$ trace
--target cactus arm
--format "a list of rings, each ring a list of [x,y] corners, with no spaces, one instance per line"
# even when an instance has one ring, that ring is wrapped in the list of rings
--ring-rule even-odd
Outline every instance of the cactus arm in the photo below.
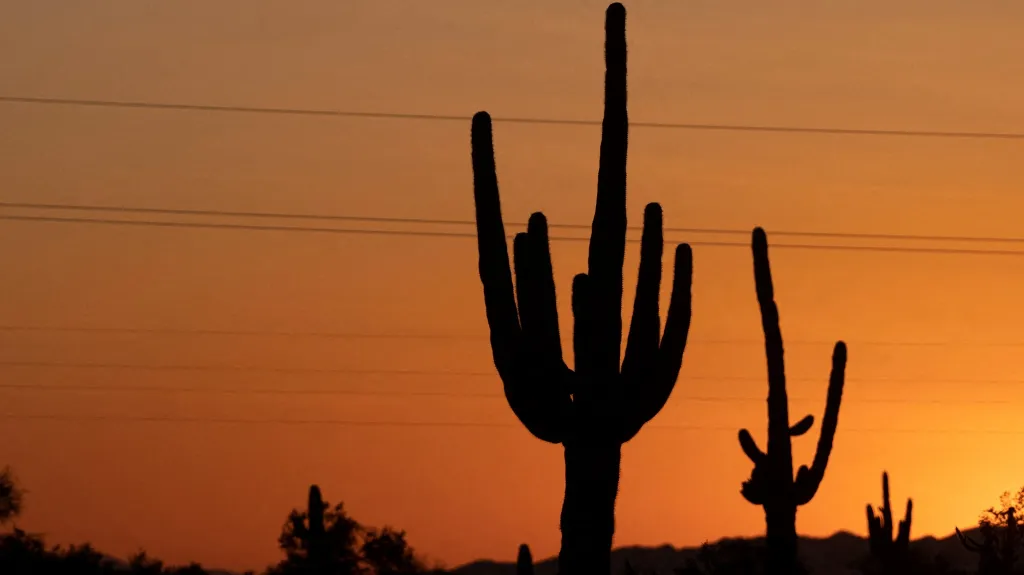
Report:
[[[798,504],[804,505],[811,500],[818,489],[823,478],[833,444],[834,438],[838,423],[838,416],[843,392],[847,351],[845,343],[841,341],[835,345],[832,360],[832,368],[827,395],[825,413],[814,459],[810,469],[802,465],[796,476],[796,493]]]
[[[971,538],[965,535],[957,528],[955,528],[955,532],[962,544],[968,551],[975,552],[981,552],[981,546]]]
[[[486,111],[474,115],[471,135],[472,161],[474,177],[474,192],[479,258],[479,271],[483,285],[487,319],[491,334],[491,344],[498,373],[511,373],[519,346],[520,332],[507,245],[501,211],[494,154],[491,120]]]
[[[600,361],[599,369],[604,374],[619,373],[621,361],[623,274],[627,220],[626,215],[626,176],[628,131],[626,62],[625,9],[620,3],[613,3],[606,10],[605,58],[606,62],[604,111],[600,152],[596,206],[589,249],[588,274],[591,280],[592,304],[591,308],[594,315],[594,359]]]
[[[658,350],[661,327],[660,323],[659,302],[662,269],[663,243],[662,214],[660,206],[653,202],[645,208],[638,278],[631,320],[622,367],[622,374],[628,389],[635,388],[635,381],[650,380],[649,374],[640,370],[653,370]]]
[[[524,316],[522,328],[524,335],[529,339],[535,340],[538,351],[544,362],[554,365],[564,365],[558,319],[557,302],[550,251],[546,218],[538,212],[531,215],[528,225],[527,245],[531,274],[531,293],[535,311],[530,314],[530,323]],[[525,316],[527,312],[522,301],[520,305],[520,315]]]
[[[560,353],[560,347],[548,353],[548,361],[526,356],[531,348],[543,353],[545,345],[551,350],[550,337],[542,338],[538,350],[537,337],[525,340],[517,308],[501,213],[495,166],[490,117],[485,113],[479,113],[473,118],[472,137],[472,150],[480,274],[484,289],[484,296],[494,362],[503,382],[506,397],[514,413],[532,434],[547,442],[560,443],[564,435],[564,419],[560,416],[568,407],[568,393],[559,382],[565,379],[568,371],[563,362],[551,359]],[[531,252],[547,252],[546,235],[538,230],[536,240],[522,233],[514,245],[519,295],[526,298],[533,334],[549,332],[551,323],[557,324],[557,316],[550,313],[554,297],[552,279],[549,292],[547,280],[550,256],[533,257]]]
[[[791,437],[801,436],[807,433],[813,425],[814,421],[813,415],[807,415],[802,419],[791,427],[789,432]]]
[[[638,408],[624,421],[622,441],[627,442],[638,433],[641,427],[656,416],[668,401],[680,372],[692,317],[692,252],[689,244],[679,244],[675,251],[673,279],[669,306],[660,345],[654,358],[655,368],[653,373],[647,374],[648,379],[641,386],[629,385],[627,392],[638,394],[636,404]]]
[[[886,539],[891,541],[893,534],[893,522],[890,498],[889,482],[887,473],[883,472],[883,498],[882,519],[883,533]]]
[[[739,441],[742,449],[755,465],[759,465],[765,460],[766,455],[757,445],[750,432],[746,429],[742,429],[739,433]]]
[[[913,506],[911,498],[907,502],[905,517],[904,520],[900,521],[899,526],[897,540],[897,545],[903,547],[909,546],[910,536],[910,532],[912,521],[912,510]]]

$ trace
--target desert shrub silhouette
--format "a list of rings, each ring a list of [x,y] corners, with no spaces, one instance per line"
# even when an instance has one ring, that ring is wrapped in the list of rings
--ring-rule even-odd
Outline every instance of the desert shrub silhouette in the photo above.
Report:
[[[626,228],[626,171],[627,137],[625,8],[616,2],[607,8],[605,101],[596,207],[590,242],[588,273],[574,276],[573,297],[575,370],[570,370],[563,359],[546,220],[541,212],[530,216],[527,231],[514,239],[515,287],[512,279],[498,190],[490,117],[482,111],[472,119],[472,152],[480,276],[482,281],[493,356],[510,408],[529,431],[541,440],[564,445],[565,490],[560,523],[562,539],[558,562],[560,575],[609,575],[622,444],[632,438],[664,406],[678,377],[690,323],[691,250],[685,243],[676,249],[674,283],[663,337],[660,332],[659,298],[663,244],[661,207],[652,203],[645,208],[638,282],[631,323],[621,368],[623,272]]]
[[[750,503],[764,507],[766,521],[766,571],[773,574],[790,575],[804,571],[798,564],[796,524],[796,507],[808,503],[816,493],[824,476],[836,429],[843,388],[847,350],[842,340],[835,345],[832,360],[832,367],[820,437],[811,467],[801,466],[794,481],[791,438],[805,434],[813,424],[813,416],[808,415],[794,425],[790,425],[784,366],[784,351],[778,311],[775,302],[768,253],[767,237],[763,229],[757,228],[752,235],[752,244],[756,291],[762,318],[768,371],[768,441],[766,451],[760,450],[747,429],[740,430],[739,439],[742,449],[755,465],[751,475],[742,487],[741,493]]]
[[[877,516],[869,503],[866,510],[869,532],[869,546],[872,560],[870,564],[871,571],[880,575],[898,575],[909,572],[911,559],[909,549],[913,504],[911,499],[907,500],[905,519],[899,522],[897,533],[894,540],[894,526],[890,500],[888,473],[883,472],[883,504]]]

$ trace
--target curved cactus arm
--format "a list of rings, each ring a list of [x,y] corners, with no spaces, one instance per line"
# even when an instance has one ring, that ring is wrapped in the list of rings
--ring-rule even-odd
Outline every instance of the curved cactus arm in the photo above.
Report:
[[[742,449],[755,465],[759,465],[765,460],[766,455],[757,445],[750,432],[746,429],[742,429],[739,433],[739,441]]]
[[[650,204],[645,214],[644,237],[642,241],[640,275],[622,372],[624,384],[621,441],[628,441],[663,408],[672,392],[680,371],[691,319],[692,293],[692,252],[687,244],[676,246],[671,297],[665,325],[665,333],[659,346],[660,324],[658,305],[662,250],[660,205]]]
[[[978,553],[982,551],[982,546],[980,545],[968,536],[964,535],[957,527],[955,530],[956,534],[963,546],[969,551]]]
[[[612,3],[606,11],[606,30],[605,53],[606,67],[604,112],[600,153],[596,206],[589,249],[588,271],[592,299],[590,310],[594,317],[593,345],[594,349],[593,359],[599,363],[595,367],[605,374],[619,373],[621,358],[623,273],[626,239],[626,174],[628,139],[627,89],[626,64],[625,8],[620,3]]]
[[[846,344],[841,341],[835,345],[832,360],[832,367],[827,395],[825,413],[814,459],[811,467],[801,466],[797,474],[795,485],[796,497],[799,505],[803,505],[810,501],[818,489],[823,478],[833,444],[834,438],[838,423],[838,417],[843,391],[847,358]]]
[[[655,366],[661,329],[660,324],[659,301],[662,271],[663,242],[662,213],[660,206],[652,202],[645,209],[638,278],[632,314],[622,366],[622,374],[627,390],[632,391],[640,381],[649,381]]]
[[[521,326],[514,291],[500,204],[494,156],[490,115],[482,112],[474,115],[471,135],[480,278],[482,282],[493,357],[495,365],[504,385],[505,394],[514,413],[531,433],[544,441],[559,443],[564,438],[565,412],[570,406],[570,399],[564,387],[552,383],[565,380],[568,376],[564,362],[545,362],[528,356],[530,351],[539,349],[536,341],[527,342]],[[554,299],[552,279],[549,295],[547,277],[550,273],[550,259],[546,243],[546,227],[534,223],[537,239],[528,236],[519,240],[517,268],[521,295],[527,295],[534,319],[548,315],[547,319],[533,321],[533,332],[550,330],[550,324],[557,324],[557,314],[550,318],[548,302]],[[531,256],[542,251],[545,255]]]
[[[793,437],[801,436],[807,433],[813,425],[814,421],[813,415],[807,415],[802,419],[790,428],[790,436]]]

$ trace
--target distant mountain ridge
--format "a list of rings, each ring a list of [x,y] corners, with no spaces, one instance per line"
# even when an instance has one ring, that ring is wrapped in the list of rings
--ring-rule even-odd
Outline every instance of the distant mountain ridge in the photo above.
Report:
[[[801,537],[799,546],[802,558],[812,574],[847,575],[859,575],[859,571],[852,567],[869,553],[867,538],[844,531],[840,531],[826,538]],[[659,575],[672,575],[674,569],[684,566],[687,559],[696,557],[700,547],[676,548],[669,544],[657,547],[632,546],[615,549],[612,554],[612,571],[616,574],[624,573],[626,561],[640,575],[647,575],[653,572]],[[972,569],[977,566],[977,556],[964,549],[957,536],[953,534],[944,538],[927,537],[911,541],[911,549],[928,557],[942,556],[952,567]],[[499,562],[481,559],[450,570],[455,575],[517,575],[515,562]],[[553,557],[535,562],[535,575],[557,575],[557,558]],[[763,538],[727,538],[710,544],[714,546],[729,542],[744,541],[754,543],[761,542]],[[968,535],[974,535],[977,529],[964,532]]]

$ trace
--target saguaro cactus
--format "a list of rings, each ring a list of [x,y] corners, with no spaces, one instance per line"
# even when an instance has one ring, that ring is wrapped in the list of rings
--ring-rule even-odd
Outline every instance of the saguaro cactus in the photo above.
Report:
[[[882,573],[896,575],[904,573],[909,555],[909,547],[913,505],[911,499],[907,500],[905,519],[899,522],[896,538],[893,540],[894,525],[890,501],[889,482],[887,473],[883,473],[883,505],[880,509],[880,514],[876,515],[872,506],[868,504],[866,508],[869,532],[869,543],[872,556]]]
[[[814,416],[808,415],[794,425],[790,425],[785,377],[783,344],[778,311],[775,303],[765,231],[757,227],[752,234],[752,244],[756,290],[765,338],[768,378],[768,442],[766,451],[761,451],[747,429],[739,431],[739,441],[744,452],[754,463],[752,474],[743,484],[741,492],[748,501],[764,508],[766,519],[767,573],[789,575],[799,572],[795,523],[797,507],[811,501],[822,481],[832,447],[842,395],[847,351],[843,341],[836,342],[832,358],[832,368],[821,432],[811,468],[801,465],[794,481],[791,438],[805,434],[813,426]]]
[[[529,546],[526,544],[521,544],[518,551],[516,570],[516,575],[534,575],[534,567],[532,555]]]
[[[482,280],[493,358],[511,409],[530,432],[543,441],[563,444],[565,465],[565,493],[560,524],[562,538],[558,567],[561,575],[608,575],[614,526],[614,505],[617,494],[622,444],[632,438],[664,406],[678,377],[690,323],[692,258],[688,244],[677,246],[672,293],[663,337],[660,332],[659,298],[663,244],[661,207],[652,203],[645,208],[637,289],[624,358],[620,365],[622,330],[623,267],[626,239],[626,172],[627,138],[625,8],[616,2],[607,8],[605,100],[596,209],[589,249],[588,273],[574,276],[573,295],[575,370],[570,370],[563,359],[546,219],[540,212],[530,216],[527,231],[514,239],[515,284],[514,289],[499,198],[490,117],[482,111],[472,119],[472,152],[480,276]]]
[[[319,487],[315,484],[310,486],[307,506],[308,528],[307,557],[312,571],[317,575],[326,575],[328,567],[328,553],[326,535],[325,513],[326,506],[323,501]]]

